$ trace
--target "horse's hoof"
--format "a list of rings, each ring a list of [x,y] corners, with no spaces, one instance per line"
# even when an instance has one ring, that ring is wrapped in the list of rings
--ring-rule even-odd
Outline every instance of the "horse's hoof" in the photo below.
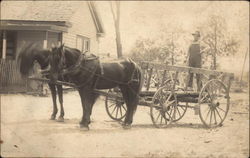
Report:
[[[64,122],[64,118],[62,117],[58,117],[57,122]]]
[[[80,125],[80,130],[83,131],[89,131],[89,127],[88,126]]]
[[[124,124],[123,127],[123,129],[131,129],[131,125],[129,124]]]
[[[55,120],[56,117],[55,116],[51,116],[50,120]]]

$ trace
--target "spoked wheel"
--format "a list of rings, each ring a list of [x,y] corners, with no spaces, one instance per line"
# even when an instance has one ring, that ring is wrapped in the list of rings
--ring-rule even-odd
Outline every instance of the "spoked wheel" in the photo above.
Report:
[[[179,121],[185,114],[187,110],[188,103],[182,103],[182,104],[178,102],[176,103],[178,104],[173,104],[172,107],[173,105],[172,109],[173,109],[170,113],[170,114],[172,117],[172,121],[175,122]]]
[[[167,125],[171,123],[171,117],[170,113],[171,109],[171,104],[177,103],[176,102],[176,101],[172,96],[171,92],[164,86],[164,87],[159,88],[155,94],[154,94],[152,102],[154,103],[150,106],[150,111],[151,119],[156,128],[163,128],[167,126]]]
[[[180,119],[183,115],[180,112],[178,105],[177,97],[173,86],[174,82],[174,81],[169,80],[171,81],[165,83],[163,87],[159,88],[156,92],[153,97],[153,103],[150,108],[150,111],[151,119],[153,123],[157,128],[161,128],[165,127],[171,123],[172,121],[176,121]],[[180,116],[178,118],[177,115],[178,111],[180,114]]]
[[[110,118],[116,121],[120,121],[121,120],[125,117],[127,110],[127,108],[125,104],[124,105],[124,100],[122,99],[122,95],[120,91],[116,89],[110,89],[108,92],[108,95],[106,96],[105,103],[106,111]],[[113,95],[116,95],[116,97],[113,97]],[[109,94],[112,94],[112,96],[110,95]]]
[[[202,89],[199,95],[199,115],[201,120],[205,126],[210,128],[215,127],[221,126],[227,115],[229,108],[230,101],[229,94],[227,87],[220,81],[216,79],[214,79],[207,82]]]
[[[174,104],[171,104],[170,113],[171,117],[173,122],[179,121],[185,114],[187,110],[188,103],[184,102],[179,102],[177,98],[174,99],[178,101]],[[164,89],[169,89],[167,90],[171,91],[171,87],[172,89],[174,83],[173,80],[167,80],[164,84],[166,88]],[[183,91],[184,93],[184,89],[179,87],[179,81],[177,80],[176,82],[175,91]]]

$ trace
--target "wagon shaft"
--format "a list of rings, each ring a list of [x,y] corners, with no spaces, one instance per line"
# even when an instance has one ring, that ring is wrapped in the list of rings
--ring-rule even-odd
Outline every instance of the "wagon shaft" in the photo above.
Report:
[[[28,77],[28,79],[33,80],[44,82],[50,83],[51,81],[48,79],[44,78],[32,77]],[[76,85],[72,83],[60,81],[57,81],[53,84],[63,85],[67,86],[76,87]]]
[[[95,89],[95,91],[94,89],[95,93],[97,93],[103,96],[109,96],[111,98],[117,98],[121,100],[122,100],[122,96],[116,93],[110,93],[100,90]]]

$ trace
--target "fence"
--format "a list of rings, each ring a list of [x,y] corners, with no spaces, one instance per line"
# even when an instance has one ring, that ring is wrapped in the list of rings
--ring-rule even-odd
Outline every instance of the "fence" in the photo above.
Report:
[[[0,92],[23,92],[27,91],[27,79],[23,78],[22,77],[19,71],[17,62],[15,60],[5,59],[0,59]]]

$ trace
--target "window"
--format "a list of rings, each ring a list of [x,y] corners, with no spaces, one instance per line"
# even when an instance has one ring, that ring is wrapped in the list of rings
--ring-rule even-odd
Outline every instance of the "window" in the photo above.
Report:
[[[7,47],[6,54],[6,58],[14,59],[15,58],[16,46],[16,32],[14,31],[7,31]]]
[[[78,35],[77,34],[76,48],[80,50],[80,51],[84,53],[85,52],[89,52],[90,50],[90,39],[86,37]]]
[[[6,38],[6,59],[15,59],[16,51],[16,44],[17,32],[15,31],[6,31],[5,33],[5,37],[4,38],[4,33],[2,30],[0,34],[0,36],[1,40],[0,38],[0,57],[3,58],[3,39]]]

